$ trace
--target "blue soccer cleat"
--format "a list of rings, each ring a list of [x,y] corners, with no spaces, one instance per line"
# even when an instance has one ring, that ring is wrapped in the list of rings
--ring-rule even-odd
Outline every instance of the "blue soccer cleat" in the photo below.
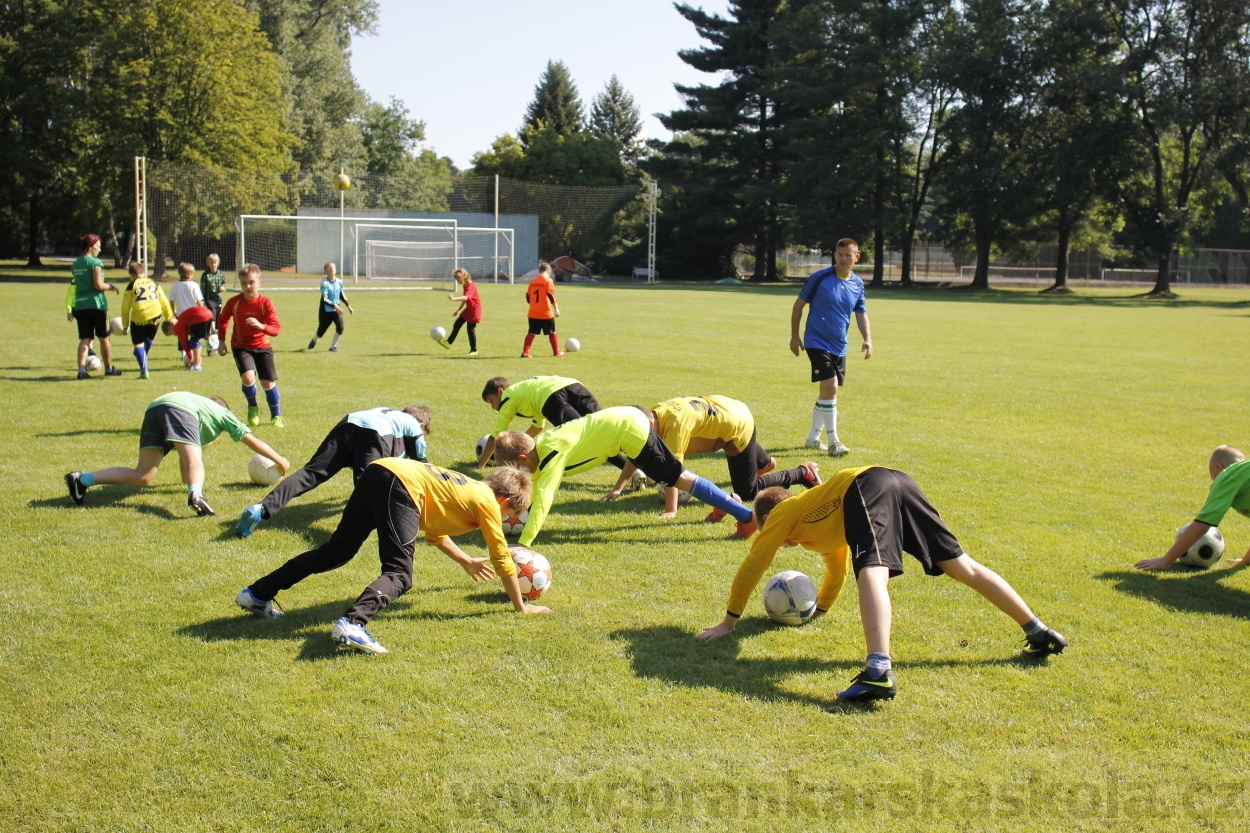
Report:
[[[866,670],[857,674],[848,688],[838,692],[836,697],[840,700],[855,701],[865,701],[887,699],[893,699],[896,693],[896,687],[892,671],[887,671],[877,676],[873,676]]]
[[[236,525],[235,530],[236,535],[241,538],[249,538],[263,518],[262,506],[259,504],[255,504],[244,509]]]

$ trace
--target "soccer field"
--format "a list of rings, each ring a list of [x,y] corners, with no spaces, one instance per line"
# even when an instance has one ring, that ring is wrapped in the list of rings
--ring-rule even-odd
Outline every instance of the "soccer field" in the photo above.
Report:
[[[1207,455],[1222,442],[1246,448],[1250,293],[1192,288],[1172,303],[1126,297],[1129,289],[1058,298],[1019,291],[869,291],[875,357],[850,356],[838,423],[850,457],[816,458],[826,476],[842,466],[885,464],[913,474],[971,556],[1000,572],[1072,647],[1045,663],[1020,662],[1021,630],[965,586],[925,576],[914,560],[892,585],[898,699],[872,708],[840,706],[833,698],[864,662],[854,582],[826,617],[796,629],[766,620],[757,592],[733,636],[707,644],[692,636],[722,618],[731,580],[748,547],[694,501],[665,523],[654,490],[602,505],[616,468],[566,480],[536,546],[554,565],[549,616],[515,616],[498,582],[478,586],[430,545],[418,545],[414,588],[370,624],[389,656],[345,654],[329,638],[330,625],[378,572],[373,538],[351,564],[282,593],[283,619],[253,620],[233,604],[238,589],[330,535],[351,488],[346,472],[293,504],[246,541],[232,535],[239,511],[266,493],[247,479],[248,450],[224,437],[204,450],[212,519],[192,516],[172,457],[149,488],[93,487],[83,509],[70,505],[62,474],[135,462],[141,413],[153,397],[179,388],[224,396],[237,415],[245,410],[232,360],[212,357],[201,374],[183,372],[170,338],[157,338],[151,381],[138,381],[127,337],[113,337],[122,379],[74,380],[75,327],[63,320],[64,285],[0,284],[0,409],[6,429],[0,437],[0,596],[6,633],[0,641],[0,829],[20,831],[971,830],[1242,830],[1250,810],[1250,570],[1224,568],[1250,547],[1250,524],[1232,512],[1222,527],[1230,549],[1214,571],[1136,574],[1133,562],[1163,553],[1208,492]],[[785,467],[809,458],[802,446],[815,393],[806,360],[788,354],[788,321],[796,288],[560,287],[560,338],[578,337],[583,350],[555,360],[540,336],[529,361],[518,359],[525,326],[524,287],[485,285],[478,357],[468,357],[465,335],[447,352],[426,335],[435,323],[450,328],[453,305],[441,292],[348,292],[356,309],[337,354],[303,351],[316,326],[315,292],[273,292],[284,333],[274,341],[286,428],[256,432],[298,467],[347,411],[422,402],[432,407],[431,462],[469,472],[475,442],[494,422],[479,394],[486,379],[556,373],[580,379],[604,405],[648,404],[687,393],[741,398],[755,413],[760,441]],[[786,548],[769,569],[823,573],[818,555]],[[727,485],[723,454],[689,458],[694,471]],[[471,555],[484,555],[477,533],[459,540]]]

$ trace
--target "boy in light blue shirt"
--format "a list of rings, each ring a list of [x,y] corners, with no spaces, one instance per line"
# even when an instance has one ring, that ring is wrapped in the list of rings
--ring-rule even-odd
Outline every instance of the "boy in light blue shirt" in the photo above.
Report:
[[[332,323],[336,329],[331,343],[330,352],[338,352],[337,345],[344,331],[344,320],[340,307],[340,303],[354,316],[354,310],[345,295],[342,282],[338,279],[336,264],[328,261],[324,268],[325,279],[321,283],[320,291],[319,318],[318,328],[314,337],[310,340],[307,350],[315,349],[317,342],[327,331]]]

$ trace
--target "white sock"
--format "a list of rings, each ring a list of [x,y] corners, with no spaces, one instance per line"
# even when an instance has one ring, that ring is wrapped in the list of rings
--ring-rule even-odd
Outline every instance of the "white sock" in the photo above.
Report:
[[[832,444],[839,441],[837,430],[837,408],[836,399],[832,400],[827,400],[827,409],[825,412],[825,426],[829,443]]]
[[[333,337],[332,340],[331,348],[336,347],[338,342],[342,335],[336,332]]]
[[[818,441],[821,433],[825,425],[825,417],[824,412],[819,401],[813,405],[811,417],[811,426],[809,434],[807,438],[808,441]]]

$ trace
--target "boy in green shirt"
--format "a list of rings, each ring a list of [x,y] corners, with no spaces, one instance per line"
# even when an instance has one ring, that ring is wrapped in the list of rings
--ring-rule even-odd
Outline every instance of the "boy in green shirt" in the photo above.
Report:
[[[200,279],[200,286],[205,305],[213,312],[213,328],[215,331],[217,318],[221,308],[221,291],[227,279],[226,274],[220,270],[220,258],[216,253],[208,255],[206,262],[206,268]]]
[[[1209,474],[1213,482],[1206,501],[1193,522],[1184,528],[1169,550],[1161,557],[1142,560],[1136,563],[1136,568],[1149,571],[1165,570],[1183,555],[1212,527],[1218,526],[1229,509],[1233,509],[1250,518],[1250,463],[1242,452],[1228,444],[1216,448],[1209,461]],[[1245,555],[1233,565],[1250,565],[1250,549]]]
[[[151,482],[165,455],[172,450],[177,449],[183,482],[188,486],[188,504],[199,516],[215,514],[203,497],[204,470],[201,449],[223,433],[276,463],[284,475],[289,471],[289,462],[250,432],[250,428],[232,413],[223,399],[216,396],[209,398],[186,392],[173,392],[154,399],[146,410],[139,438],[140,453],[137,465],[133,468],[119,466],[93,472],[69,472],[64,478],[74,505],[83,505],[87,488],[99,484],[146,486]]]

